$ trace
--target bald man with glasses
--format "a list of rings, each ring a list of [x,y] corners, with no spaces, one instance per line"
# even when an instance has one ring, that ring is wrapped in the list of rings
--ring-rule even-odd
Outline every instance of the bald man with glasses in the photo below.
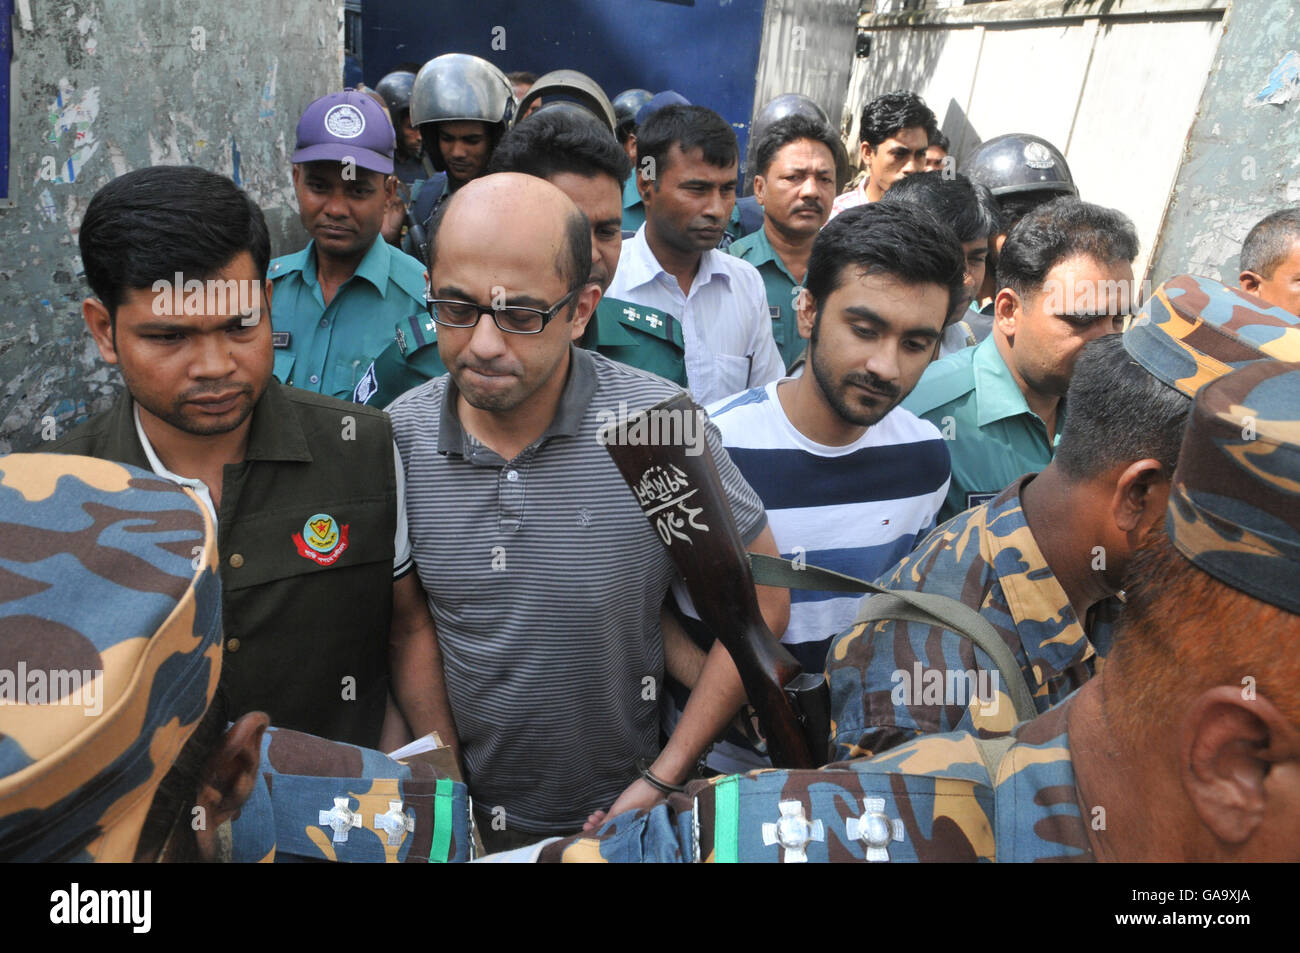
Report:
[[[659,705],[664,669],[660,611],[675,573],[665,549],[597,436],[602,426],[681,392],[675,384],[578,346],[601,293],[591,279],[591,229],[575,204],[556,185],[532,176],[500,172],[468,183],[449,200],[430,240],[428,307],[438,326],[437,347],[448,373],[407,392],[388,407],[406,478],[408,524],[420,594],[433,620],[396,635],[390,648],[396,701],[415,736],[435,729],[459,750],[485,845],[495,851],[579,830],[591,813],[608,806],[637,778],[637,761],[652,762],[659,752]],[[740,534],[754,552],[777,553],[761,503],[723,450],[717,429],[705,421],[696,436],[715,458]],[[767,623],[781,633],[788,616],[788,594],[760,591]]]

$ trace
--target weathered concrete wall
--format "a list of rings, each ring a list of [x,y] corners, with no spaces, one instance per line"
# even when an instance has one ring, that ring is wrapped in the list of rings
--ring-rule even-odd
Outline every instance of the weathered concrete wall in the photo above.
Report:
[[[1300,9],[1293,0],[1234,0],[1229,9],[1224,34],[1185,150],[1184,157],[1153,259],[1151,278],[1154,283],[1179,272],[1193,272],[1236,284],[1240,246],[1250,228],[1261,218],[1283,206],[1300,205],[1300,51]]]
[[[38,449],[42,441],[109,405],[121,386],[117,372],[103,364],[82,322],[79,303],[87,293],[77,247],[78,226],[91,197],[102,184],[129,170],[156,164],[196,164],[234,177],[266,210],[277,255],[303,243],[289,174],[296,122],[307,102],[341,85],[341,0],[115,0],[98,2],[19,0],[15,17],[10,168],[11,208],[0,207],[0,452]]]
[[[856,61],[848,99],[850,156],[856,157],[861,106],[879,94],[898,88],[913,89],[926,99],[952,143],[959,170],[980,143],[1003,133],[1026,132],[1046,137],[1064,152],[1083,199],[1122,210],[1134,220],[1142,245],[1135,269],[1140,275],[1153,250],[1183,150],[1219,41],[1225,0],[1010,0],[906,13],[863,14],[858,23],[873,39],[871,56]],[[1239,0],[1250,6],[1270,0]]]

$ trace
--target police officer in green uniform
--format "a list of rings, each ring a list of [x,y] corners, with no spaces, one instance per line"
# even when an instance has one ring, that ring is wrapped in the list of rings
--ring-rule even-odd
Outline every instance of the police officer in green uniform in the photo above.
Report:
[[[428,617],[394,612],[394,599],[413,585],[402,498],[403,489],[389,419],[378,411],[282,385],[272,377],[271,287],[262,282],[271,247],[262,212],[229,179],[194,167],[159,166],[131,172],[101,188],[88,207],[78,238],[92,297],[82,304],[87,326],[106,361],[119,367],[127,388],[114,405],[53,444],[52,450],[128,463],[195,490],[217,524],[224,617],[224,682],[234,716],[253,710],[267,711],[277,724],[369,747],[379,744],[388,694],[387,647],[391,624],[419,624]],[[171,291],[157,289],[178,275],[204,276],[185,281],[182,308]]]
[[[755,150],[754,196],[763,209],[764,227],[734,242],[727,251],[755,266],[763,278],[776,344],[788,369],[805,349],[804,339],[799,335],[796,317],[796,298],[806,272],[813,241],[828,218],[836,186],[835,135],[823,122],[795,113],[765,128]]]
[[[902,406],[935,424],[948,442],[953,467],[948,499],[939,515],[940,522],[989,499],[1022,474],[1043,469],[1052,458],[1065,412],[1064,398],[1077,354],[1088,341],[1102,334],[1118,332],[1131,308],[1136,308],[1131,263],[1139,250],[1136,232],[1130,220],[1120,212],[1065,197],[1036,209],[1008,236],[999,265],[993,333],[976,347],[964,348],[932,364]]]
[[[280,382],[338,398],[348,398],[368,365],[390,339],[393,322],[422,312],[422,269],[419,262],[390,245],[380,237],[386,206],[395,194],[393,128],[381,106],[367,94],[351,90],[324,96],[309,105],[298,123],[293,178],[301,220],[311,239],[305,249],[272,261],[267,277],[275,286],[276,297],[274,374]]]
[[[508,132],[499,143],[493,157],[491,172],[518,172],[546,178],[569,195],[587,217],[592,227],[593,262],[591,280],[606,289],[618,264],[622,241],[619,206],[619,186],[630,164],[610,131],[584,110],[567,103],[546,106]],[[684,345],[679,323],[663,311],[610,298],[602,298],[581,343],[623,363],[651,372],[685,386]],[[438,353],[436,324],[427,313],[397,322],[392,340],[363,376],[352,397],[356,402],[382,407],[407,390],[447,371]]]

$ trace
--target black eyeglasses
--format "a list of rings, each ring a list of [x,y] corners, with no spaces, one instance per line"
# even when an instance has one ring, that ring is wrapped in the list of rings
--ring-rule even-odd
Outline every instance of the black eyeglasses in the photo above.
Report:
[[[546,325],[584,286],[580,285],[572,289],[549,309],[544,310],[520,306],[497,307],[493,306],[484,307],[475,303],[452,299],[435,299],[425,295],[426,307],[431,318],[439,325],[464,329],[477,326],[482,314],[490,313],[497,328],[504,332],[514,334],[534,334],[542,332]]]

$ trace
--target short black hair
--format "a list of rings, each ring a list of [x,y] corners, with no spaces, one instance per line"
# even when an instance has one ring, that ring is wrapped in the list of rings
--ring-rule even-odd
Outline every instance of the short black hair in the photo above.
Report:
[[[998,285],[1014,291],[1023,299],[1040,292],[1048,271],[1065,260],[1082,255],[1106,265],[1122,262],[1131,263],[1137,256],[1139,243],[1135,227],[1127,216],[1116,210],[1085,202],[1074,197],[1064,196],[1040,206],[1020,221],[1011,231],[1002,248],[997,267]]]
[[[938,170],[906,176],[895,182],[884,195],[882,201],[911,203],[926,209],[940,221],[948,224],[962,243],[988,238],[997,234],[999,220],[995,211],[982,197],[967,176],[947,174]]]
[[[612,177],[621,187],[631,172],[631,161],[608,128],[597,119],[565,110],[547,110],[533,114],[508,131],[501,139],[492,155],[487,172],[516,172],[548,179],[557,174],[568,172],[588,177],[603,174]]]
[[[1265,279],[1270,279],[1278,265],[1291,253],[1295,244],[1300,241],[1300,207],[1291,207],[1274,212],[1257,223],[1246,236],[1240,256],[1240,268],[1244,271],[1251,271]]]
[[[158,280],[172,281],[178,272],[190,279],[205,280],[229,264],[241,251],[251,253],[259,279],[265,277],[270,259],[270,239],[264,216],[257,204],[227,177],[193,166],[156,166],[132,171],[108,183],[94,195],[83,218],[78,242],[88,284],[113,319],[128,290],[150,288]]]
[[[1067,414],[1054,460],[1065,475],[1075,480],[1092,479],[1117,466],[1148,458],[1159,460],[1169,477],[1177,464],[1183,433],[1193,402],[1176,389],[1161,382],[1128,354],[1120,334],[1108,334],[1089,342],[1078,356],[1066,397]]]
[[[538,78],[537,74],[529,71],[516,71],[505,74],[512,85],[528,83],[530,86],[535,84]]]
[[[874,149],[903,129],[915,127],[925,128],[930,139],[938,129],[934,114],[919,96],[912,91],[897,90],[880,96],[867,103],[863,108],[860,121],[860,138]]]
[[[940,129],[934,128],[929,133],[929,146],[934,147],[936,146],[940,148],[946,153],[950,151],[950,140]]]
[[[570,290],[585,284],[590,276],[592,249],[590,223],[583,213],[575,208],[565,221],[565,252],[557,255],[555,265],[557,274],[566,281]],[[431,217],[428,228],[427,255],[426,265],[431,279],[436,259],[437,237],[448,209],[457,201],[461,192],[458,190],[438,205]],[[572,303],[568,310],[570,316],[574,313]]]
[[[818,317],[826,300],[843,282],[846,268],[854,268],[862,275],[887,274],[908,285],[936,284],[948,289],[949,302],[946,314],[951,315],[964,297],[965,257],[953,231],[924,209],[913,204],[876,202],[851,208],[830,220],[818,234],[811,251],[804,286],[816,301]]]
[[[823,144],[830,151],[834,172],[838,176],[838,163],[835,143],[838,138],[828,125],[814,118],[795,113],[774,122],[767,128],[757,144],[755,154],[755,170],[757,174],[765,175],[777,153],[786,145],[801,140],[811,140]]]
[[[706,162],[717,167],[724,168],[738,161],[739,154],[737,138],[730,124],[720,115],[706,106],[671,104],[655,111],[637,131],[638,163],[643,165],[647,157],[652,159],[655,172],[654,187],[658,188],[659,178],[668,167],[668,154],[674,143],[684,152],[700,149]]]

